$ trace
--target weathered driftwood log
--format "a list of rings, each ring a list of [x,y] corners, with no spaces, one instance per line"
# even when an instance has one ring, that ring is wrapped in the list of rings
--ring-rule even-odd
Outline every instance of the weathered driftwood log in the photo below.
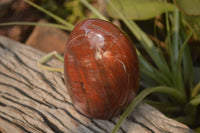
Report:
[[[14,133],[15,132],[45,132],[52,133],[50,132],[63,133],[107,133],[111,132],[119,118],[114,118],[111,120],[100,120],[87,118],[75,110],[73,105],[70,100],[67,90],[65,87],[64,78],[62,73],[47,71],[37,67],[37,60],[43,56],[44,54],[32,48],[22,45],[7,38],[0,36],[0,132]],[[183,133],[192,133],[193,131],[186,126],[176,121],[166,117],[154,108],[146,104],[140,104],[131,114],[118,131],[120,133],[153,133],[151,132],[160,133],[164,132]],[[62,63],[54,59],[48,64],[59,67],[62,67]]]

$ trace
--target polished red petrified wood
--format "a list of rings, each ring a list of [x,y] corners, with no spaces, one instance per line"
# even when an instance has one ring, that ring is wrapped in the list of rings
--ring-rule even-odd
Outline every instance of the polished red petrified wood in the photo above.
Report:
[[[88,19],[76,25],[74,29],[71,33],[66,46],[65,54],[64,59],[65,79],[66,85],[76,109],[80,111],[84,115],[94,118],[103,119],[108,119],[119,114],[128,106],[135,96],[139,85],[139,66],[136,51],[131,41],[124,32],[111,23],[103,20],[97,19]]]

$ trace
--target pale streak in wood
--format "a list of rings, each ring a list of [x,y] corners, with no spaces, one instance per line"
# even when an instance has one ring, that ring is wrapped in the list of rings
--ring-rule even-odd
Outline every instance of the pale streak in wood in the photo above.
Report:
[[[119,118],[114,118],[108,121],[92,119],[89,119],[80,114],[76,111],[71,103],[67,90],[64,84],[63,73],[50,72],[37,67],[37,60],[45,54],[34,49],[10,40],[4,37],[0,36],[0,132],[6,133],[17,132],[40,132],[73,133],[107,133],[111,132],[115,124]],[[186,126],[180,123],[166,117],[154,108],[146,104],[140,104],[123,124],[118,133],[153,133],[151,132],[160,133],[168,132],[179,133],[190,133],[194,132]],[[51,60],[50,65],[61,67],[63,64],[56,60]]]

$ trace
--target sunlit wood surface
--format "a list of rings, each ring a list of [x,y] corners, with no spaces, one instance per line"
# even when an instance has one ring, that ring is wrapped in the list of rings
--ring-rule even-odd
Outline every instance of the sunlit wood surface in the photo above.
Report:
[[[45,54],[34,49],[10,40],[4,37],[0,36],[0,132],[7,133],[30,132],[38,133],[39,132],[43,133],[45,132],[52,133],[50,132],[63,133],[110,133],[114,127],[119,118],[116,117],[110,120],[100,120],[87,118],[75,110],[73,105],[70,100],[64,81],[64,75],[61,73],[47,71],[37,67],[37,60]],[[186,126],[178,122],[168,118],[154,108],[146,104],[140,104],[131,114],[118,131],[120,133],[164,133],[168,132],[177,133],[192,133],[193,131]],[[62,67],[62,63],[54,59],[48,64],[57,67]]]

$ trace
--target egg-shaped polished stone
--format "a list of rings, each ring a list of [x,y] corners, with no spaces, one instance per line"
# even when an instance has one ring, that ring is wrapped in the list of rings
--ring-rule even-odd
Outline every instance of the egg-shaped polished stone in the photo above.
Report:
[[[88,19],[77,24],[71,33],[67,42],[65,51],[64,60],[64,72],[66,85],[75,108],[83,114],[92,118],[104,119],[108,119],[119,114],[128,106],[135,96],[139,85],[139,77],[140,73],[137,54],[132,42],[126,34],[113,24],[109,22],[103,20],[97,19]]]

